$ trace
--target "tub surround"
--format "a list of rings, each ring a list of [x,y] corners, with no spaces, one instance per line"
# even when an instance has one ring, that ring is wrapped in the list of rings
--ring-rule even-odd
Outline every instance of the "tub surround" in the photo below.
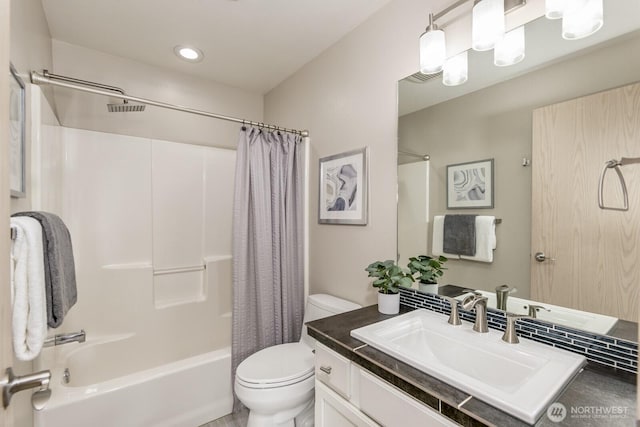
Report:
[[[361,309],[308,323],[308,334],[328,347],[449,418],[465,426],[527,426],[524,422],[479,400],[475,399],[468,394],[420,371],[350,336],[351,330],[393,317],[379,313],[376,306],[370,306]],[[618,418],[608,417],[588,419],[595,426],[625,426],[635,419],[636,405],[635,375],[620,370],[616,371],[590,362],[585,369],[573,380],[556,401],[561,403],[570,411],[572,407],[625,408],[627,412]],[[581,426],[585,424],[585,419],[569,414],[562,425],[571,426]],[[543,414],[534,426],[543,427],[559,425]],[[400,314],[410,311],[414,308],[403,305]]]

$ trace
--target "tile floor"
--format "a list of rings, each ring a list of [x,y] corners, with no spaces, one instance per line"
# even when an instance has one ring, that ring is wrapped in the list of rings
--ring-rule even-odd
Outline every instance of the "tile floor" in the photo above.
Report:
[[[248,419],[248,410],[244,410],[237,414],[231,414],[205,424],[199,427],[246,427]]]

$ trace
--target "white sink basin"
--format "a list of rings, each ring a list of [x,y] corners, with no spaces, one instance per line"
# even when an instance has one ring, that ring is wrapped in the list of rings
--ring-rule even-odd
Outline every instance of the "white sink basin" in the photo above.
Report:
[[[537,313],[537,319],[594,333],[601,334],[607,334],[616,324],[618,319],[614,317],[544,303],[529,300],[512,296],[509,296],[507,300],[507,311],[511,313],[520,314],[528,314],[528,307],[530,304],[542,306],[548,310],[539,310]],[[480,289],[479,293],[488,298],[487,306],[495,309],[497,305],[495,292],[481,291]],[[472,294],[467,293],[455,298],[461,301],[467,296]]]
[[[442,380],[526,422],[534,423],[563,388],[579,371],[585,362],[585,357],[521,338],[519,344],[508,344],[501,340],[502,332],[491,330],[487,333],[474,332],[470,323],[464,321],[462,326],[453,327],[447,323],[448,316],[424,309],[418,310],[351,331],[352,336],[426,373]]]

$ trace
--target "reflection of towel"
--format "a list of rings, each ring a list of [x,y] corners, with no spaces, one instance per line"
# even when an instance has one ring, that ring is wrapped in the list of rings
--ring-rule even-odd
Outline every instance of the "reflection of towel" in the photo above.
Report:
[[[12,216],[29,216],[40,222],[43,232],[43,243],[45,284],[48,325],[53,328],[58,327],[62,322],[67,312],[77,302],[77,296],[74,261],[71,240],[69,232],[62,220],[54,214],[43,212],[21,212]]]
[[[460,255],[473,256],[476,254],[476,228],[475,230],[476,215],[445,215],[443,237],[443,250],[448,253]]]
[[[16,357],[20,360],[33,360],[41,351],[47,332],[47,315],[45,299],[45,285],[43,251],[42,228],[38,221],[31,218],[24,217],[22,218],[11,218],[11,226],[16,229],[16,237],[12,242],[11,259],[12,263],[11,274],[12,316],[13,346]]]
[[[495,216],[476,216],[476,256],[460,256],[461,259],[485,262],[493,262],[493,251],[496,247],[495,224]],[[444,230],[444,216],[434,216],[433,224],[432,243],[432,255],[456,256],[456,254],[445,253],[443,248]]]
[[[493,250],[496,248],[497,242],[495,231],[495,216],[477,216],[475,225],[476,231],[476,249],[475,256],[460,256],[463,259],[486,262],[493,262]]]

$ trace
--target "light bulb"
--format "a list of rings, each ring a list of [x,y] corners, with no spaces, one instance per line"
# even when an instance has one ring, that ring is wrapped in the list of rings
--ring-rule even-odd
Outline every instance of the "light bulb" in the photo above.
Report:
[[[460,85],[466,82],[468,78],[468,52],[466,51],[447,59],[445,62],[443,69],[443,84],[447,86],[455,86]]]
[[[523,60],[525,56],[525,37],[524,26],[520,26],[506,33],[503,38],[496,43],[494,51],[494,64],[497,66],[507,66],[515,64]]]
[[[504,4],[504,0],[476,0],[473,7],[472,14],[472,46],[474,50],[481,51],[489,50],[493,48],[498,40],[503,37],[505,29]]]
[[[435,29],[431,29],[427,28],[427,31],[420,36],[420,71],[425,74],[434,74],[442,71],[442,70],[446,56],[445,35],[443,30]]]
[[[603,0],[567,0],[562,20],[562,38],[569,40],[574,40],[584,38],[598,31],[603,25]]]

